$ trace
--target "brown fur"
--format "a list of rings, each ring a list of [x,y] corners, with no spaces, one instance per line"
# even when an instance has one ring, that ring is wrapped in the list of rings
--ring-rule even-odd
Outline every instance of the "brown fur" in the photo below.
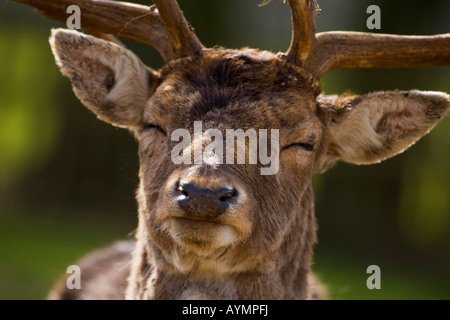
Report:
[[[311,175],[324,171],[340,159],[355,163],[374,163],[401,152],[431,129],[445,113],[449,105],[448,95],[441,93],[411,92],[384,92],[358,96],[318,96],[321,87],[308,72],[293,66],[284,58],[268,52],[246,49],[240,50],[208,49],[193,57],[177,59],[158,72],[149,70],[130,52],[113,44],[74,32],[55,31],[52,40],[53,50],[64,73],[72,79],[77,96],[102,120],[131,129],[139,142],[140,170],[140,184],[137,194],[139,206],[139,224],[132,256],[115,248],[94,255],[81,264],[85,286],[79,293],[70,292],[61,284],[52,294],[51,298],[204,299],[292,299],[325,298],[324,291],[311,274],[312,249],[317,237]],[[203,129],[216,128],[225,135],[225,129],[280,129],[280,168],[276,175],[260,175],[261,164],[175,165],[170,159],[171,150],[177,143],[170,140],[171,133],[180,127],[193,132],[193,122],[203,121]],[[195,216],[187,216],[174,201],[174,187],[180,179],[213,191],[229,185],[240,191],[237,203],[220,216],[206,219],[201,211]],[[129,270],[119,272],[112,268],[115,260],[130,264]],[[123,283],[125,274],[129,275],[125,293]],[[298,146],[306,143],[312,146],[312,151]],[[84,60],[83,50],[89,52],[89,60]],[[132,73],[145,76],[131,77]],[[122,76],[128,80],[120,82]],[[100,284],[97,288],[90,283]]]

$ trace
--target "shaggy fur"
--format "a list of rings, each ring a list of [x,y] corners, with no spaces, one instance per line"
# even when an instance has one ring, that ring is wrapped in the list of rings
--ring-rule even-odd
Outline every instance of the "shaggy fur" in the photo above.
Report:
[[[340,159],[354,163],[375,163],[401,152],[430,130],[449,109],[449,96],[443,93],[411,91],[407,92],[382,92],[358,96],[319,96],[320,86],[308,72],[293,66],[283,57],[267,52],[248,49],[238,50],[206,49],[196,56],[173,61],[157,73],[146,67],[130,52],[111,43],[71,31],[58,30],[53,33],[51,43],[60,68],[73,82],[75,92],[82,102],[102,120],[130,128],[139,142],[140,184],[137,194],[139,206],[139,224],[135,243],[116,246],[94,254],[80,264],[83,276],[82,291],[68,291],[62,282],[52,293],[51,298],[90,299],[125,298],[130,299],[316,299],[325,297],[324,292],[315,280],[310,269],[313,246],[316,240],[312,175],[324,171]],[[262,164],[176,165],[170,160],[171,151],[178,141],[171,141],[171,133],[181,127],[193,133],[194,121],[202,121],[204,131],[210,128],[219,129],[225,137],[225,129],[280,129],[280,167],[276,175],[259,175]],[[211,217],[200,209],[193,213],[182,210],[176,202],[180,180],[204,189],[217,190],[225,187],[237,189],[236,203],[219,216]]]

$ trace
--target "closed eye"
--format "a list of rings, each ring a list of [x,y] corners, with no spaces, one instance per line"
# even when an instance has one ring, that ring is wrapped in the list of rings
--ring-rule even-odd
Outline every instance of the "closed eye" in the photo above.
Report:
[[[154,124],[148,123],[147,123],[143,125],[142,130],[142,131],[157,130],[162,133],[162,134],[167,135],[165,131],[159,126]]]
[[[283,148],[282,150],[284,150],[292,148],[300,148],[306,151],[310,152],[314,151],[314,144],[308,143],[295,143],[288,145]]]

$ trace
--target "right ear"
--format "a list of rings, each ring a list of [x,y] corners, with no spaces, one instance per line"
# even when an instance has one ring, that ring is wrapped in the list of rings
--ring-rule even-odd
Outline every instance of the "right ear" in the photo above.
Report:
[[[402,152],[431,130],[448,112],[450,105],[450,97],[446,93],[411,90],[412,91],[396,91],[378,92],[357,96],[352,95],[332,96],[320,96],[318,100],[320,105],[319,111],[324,115],[326,130],[323,150],[318,156],[316,164],[316,172],[323,172],[339,159],[356,164],[371,164],[379,162],[394,156]]]
[[[99,119],[118,126],[137,127],[142,125],[143,111],[148,100],[154,92],[160,81],[156,72],[145,66],[135,54],[119,45],[74,31],[63,29],[52,30],[50,42],[57,63],[64,75],[71,79],[74,92],[84,105],[97,115]]]

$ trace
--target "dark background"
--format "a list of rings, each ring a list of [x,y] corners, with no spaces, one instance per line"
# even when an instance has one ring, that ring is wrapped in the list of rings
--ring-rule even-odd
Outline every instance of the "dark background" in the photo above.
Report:
[[[134,196],[138,181],[137,144],[129,133],[101,122],[80,104],[72,92],[69,81],[61,76],[56,66],[47,41],[52,27],[65,26],[41,17],[29,7],[1,0],[0,5],[0,299],[44,299],[56,279],[63,275],[67,267],[89,251],[107,244],[116,239],[129,238],[138,223]],[[316,248],[314,270],[328,286],[332,299],[450,299],[450,121],[447,117],[428,135],[406,152],[379,165],[358,166],[341,163],[323,175],[315,177],[316,209],[319,225],[319,242]],[[233,48],[247,46],[276,51],[286,51],[290,40],[290,17],[288,5],[276,0],[264,8],[257,7],[263,0],[179,0],[180,5],[202,42],[209,47],[217,45]],[[381,29],[374,32],[424,35],[450,32],[450,1],[318,0],[323,13],[317,19],[317,31],[338,30],[366,31],[367,6],[375,4],[381,7]],[[325,92],[331,94],[349,91],[364,93],[377,90],[412,89],[450,92],[450,67],[383,70],[341,70],[329,72],[322,80]],[[153,49],[125,41],[150,67],[159,68],[163,62]],[[373,264],[380,266],[382,289],[371,291],[366,288],[367,267]]]

